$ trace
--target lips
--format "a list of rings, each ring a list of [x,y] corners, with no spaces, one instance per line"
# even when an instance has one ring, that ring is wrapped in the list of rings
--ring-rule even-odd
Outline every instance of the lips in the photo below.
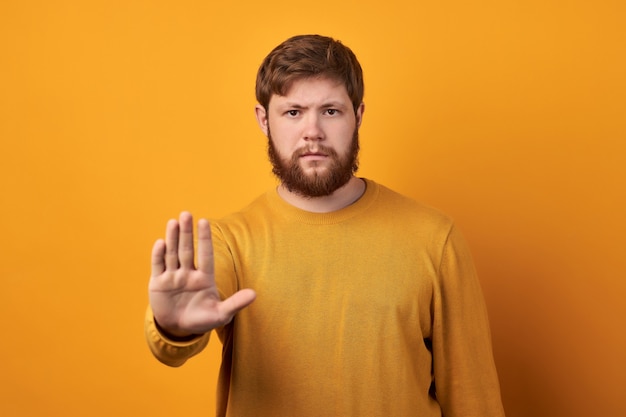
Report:
[[[324,149],[323,147],[320,147],[316,149],[302,149],[298,154],[299,157],[308,157],[315,158],[313,157],[323,158],[327,157],[333,153],[329,150]]]
[[[329,155],[319,152],[305,152],[300,155],[300,157],[326,157]]]

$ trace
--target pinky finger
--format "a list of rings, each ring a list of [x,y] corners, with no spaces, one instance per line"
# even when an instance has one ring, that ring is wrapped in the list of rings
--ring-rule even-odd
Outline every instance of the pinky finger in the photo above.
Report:
[[[161,274],[165,271],[165,263],[164,259],[165,251],[165,243],[163,239],[158,239],[154,244],[152,249],[151,260],[151,276],[155,277]]]

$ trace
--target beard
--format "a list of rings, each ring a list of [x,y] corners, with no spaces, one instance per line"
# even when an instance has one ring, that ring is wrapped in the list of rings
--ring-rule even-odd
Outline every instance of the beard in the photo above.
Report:
[[[300,157],[308,152],[306,146],[296,150],[290,158],[283,158],[275,147],[270,132],[268,132],[268,155],[273,168],[272,171],[285,187],[291,192],[307,198],[311,198],[328,196],[346,184],[358,170],[358,156],[359,148],[358,127],[354,132],[350,147],[345,155],[340,155],[333,149],[320,144],[316,148],[327,156],[331,162],[327,169],[321,172],[315,172],[309,175],[305,173],[300,163]]]

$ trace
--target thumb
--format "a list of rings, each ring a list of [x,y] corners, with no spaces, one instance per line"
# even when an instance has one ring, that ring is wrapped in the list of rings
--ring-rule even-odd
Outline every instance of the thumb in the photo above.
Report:
[[[230,320],[236,314],[243,309],[251,304],[256,298],[256,292],[251,289],[244,289],[237,292],[230,297],[221,302],[220,308],[220,312],[222,317],[228,317]]]

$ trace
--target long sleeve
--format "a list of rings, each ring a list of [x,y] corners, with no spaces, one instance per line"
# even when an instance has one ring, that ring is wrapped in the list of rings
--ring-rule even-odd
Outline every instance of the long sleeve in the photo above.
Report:
[[[176,367],[183,365],[189,358],[201,352],[208,344],[210,333],[198,337],[192,340],[183,342],[174,341],[169,339],[160,332],[156,325],[152,311],[150,307],[148,307],[145,318],[144,327],[145,334],[149,348],[155,357],[161,362],[169,366]]]
[[[433,357],[436,392],[437,398],[446,417],[462,416],[467,417],[497,417],[504,416],[498,379],[492,353],[490,332],[486,307],[471,255],[463,238],[453,225],[443,250],[434,299],[433,342]]]
[[[160,331],[155,323],[152,310],[148,307],[145,318],[145,334],[150,350],[157,359],[166,365],[176,367],[183,365],[188,359],[202,351],[208,343],[211,332],[188,341],[181,342],[170,339]],[[214,261],[215,277],[221,297],[225,299],[239,290],[230,249],[224,240],[221,229],[216,226],[215,222],[211,222],[213,239]],[[227,328],[217,328],[216,332],[219,338],[223,340],[227,337]]]
[[[486,308],[469,251],[449,216],[369,181],[365,193],[356,203],[332,213],[310,213],[289,205],[273,189],[242,210],[212,223],[215,278],[223,299],[243,288],[251,288],[257,292],[256,302],[239,312],[231,324],[215,331],[224,345],[217,392],[218,416],[236,415],[261,417],[306,416],[483,417],[503,417],[499,386],[492,356]],[[184,343],[170,341],[158,332],[150,311],[146,318],[148,343],[159,360],[174,367],[202,350],[209,336]]]

